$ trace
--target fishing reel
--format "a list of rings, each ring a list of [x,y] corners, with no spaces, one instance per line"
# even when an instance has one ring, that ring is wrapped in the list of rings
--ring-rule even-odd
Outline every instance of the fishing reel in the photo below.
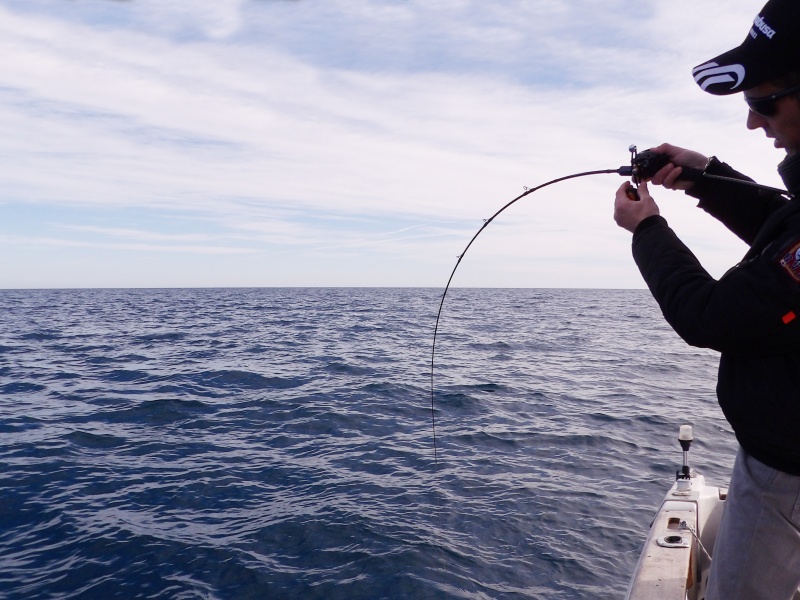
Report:
[[[640,153],[637,150],[637,146],[633,145],[628,147],[631,154],[631,175],[633,182],[637,184],[650,179],[663,167],[670,161],[666,154],[658,154],[650,150],[646,150]]]
[[[631,162],[630,167],[622,167],[617,171],[624,176],[630,176],[633,183],[637,186],[641,183],[649,180],[662,168],[670,162],[670,158],[665,154],[659,154],[649,149],[639,153],[635,145],[630,145],[629,150],[631,157]],[[703,177],[703,171],[687,167],[683,167],[678,179],[697,181]],[[637,188],[631,185],[626,193],[631,200],[639,200]]]
[[[650,179],[662,168],[670,162],[668,155],[657,153],[649,149],[639,153],[636,145],[629,145],[629,151],[631,155],[630,167],[621,167],[618,172],[624,176],[630,176],[635,184],[639,184]],[[683,167],[679,179],[694,181],[699,180],[703,175],[703,171],[687,167]]]

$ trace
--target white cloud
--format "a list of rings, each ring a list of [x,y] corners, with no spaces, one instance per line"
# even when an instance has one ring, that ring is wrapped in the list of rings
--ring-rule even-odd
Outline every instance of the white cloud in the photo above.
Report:
[[[245,0],[134,0],[133,7],[138,17],[155,29],[168,33],[180,33],[185,29],[196,29],[213,39],[225,39],[236,33],[242,25],[242,8]]]
[[[712,98],[698,91],[688,73],[693,65],[740,42],[754,11],[747,0],[698,6],[682,0],[674,3],[513,2],[333,0],[324,4],[283,0],[81,2],[70,15],[53,13],[34,2],[0,9],[0,150],[3,160],[1,208],[34,233],[1,238],[0,243],[51,246],[55,229],[41,237],[23,206],[48,206],[71,210],[70,245],[103,245],[111,232],[154,250],[200,252],[195,239],[229,251],[282,256],[291,281],[319,286],[319,251],[330,264],[323,284],[442,285],[456,255],[485,218],[527,187],[578,171],[617,167],[626,162],[628,143],[646,147],[666,140],[720,155],[771,185],[779,185],[773,169],[780,158],[758,134],[744,130],[741,98]],[[611,222],[611,201],[621,179],[606,176],[560,184],[531,196],[490,226],[503,236],[483,235],[458,274],[464,285],[552,285],[608,287],[642,285],[628,257],[627,238]],[[666,194],[664,212],[715,272],[736,261],[741,247],[683,199]],[[410,266],[393,280],[368,253]],[[240,283],[257,286],[263,273],[247,264]],[[220,265],[219,284],[230,284],[240,264]],[[480,272],[466,267],[501,259],[513,265]],[[174,280],[155,266],[150,286]],[[151,225],[129,225],[130,211],[139,211]],[[96,285],[82,270],[74,285]],[[213,284],[213,272],[204,271],[203,285]],[[131,261],[140,246],[125,244]]]

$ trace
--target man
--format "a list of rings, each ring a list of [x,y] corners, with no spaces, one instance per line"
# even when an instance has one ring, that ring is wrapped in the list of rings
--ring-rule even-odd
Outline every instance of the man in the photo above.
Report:
[[[702,90],[719,96],[741,92],[750,109],[746,127],[763,130],[787,156],[778,169],[791,195],[706,177],[694,182],[681,180],[682,166],[700,169],[709,175],[748,179],[716,159],[666,144],[653,150],[669,155],[671,161],[654,176],[651,183],[683,191],[699,200],[699,207],[716,217],[751,247],[742,260],[718,280],[713,279],[668,226],[644,183],[639,188],[639,201],[629,199],[627,182],[616,192],[615,221],[633,234],[633,257],[668,322],[687,343],[720,351],[717,391],[718,401],[735,434],[740,447],[732,476],[722,524],[714,551],[706,600],[790,600],[800,585],[800,0],[770,0],[758,15],[744,42],[738,47],[694,68],[695,79]]]

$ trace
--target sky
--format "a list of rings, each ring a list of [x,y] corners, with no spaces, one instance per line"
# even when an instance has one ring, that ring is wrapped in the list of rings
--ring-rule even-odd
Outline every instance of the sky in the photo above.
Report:
[[[0,0],[0,288],[364,286],[373,287],[444,287],[459,255],[486,219],[525,189],[568,174],[629,165],[629,145],[645,149],[665,141],[719,157],[762,183],[783,188],[775,169],[782,156],[760,132],[747,131],[742,96],[716,97],[701,92],[691,78],[691,68],[741,43],[762,3],[749,0],[502,0]],[[453,287],[644,288],[630,254],[630,236],[612,221],[614,192],[624,180],[614,173],[574,179],[531,194],[505,211],[480,234],[457,269]],[[655,188],[653,194],[670,224],[716,278],[743,256],[746,246],[681,193]]]

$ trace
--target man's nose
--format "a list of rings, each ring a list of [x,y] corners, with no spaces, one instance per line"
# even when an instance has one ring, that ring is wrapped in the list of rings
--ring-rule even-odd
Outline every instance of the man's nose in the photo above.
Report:
[[[747,118],[746,123],[748,129],[753,130],[764,127],[766,127],[767,123],[764,117],[753,111],[749,109]]]

